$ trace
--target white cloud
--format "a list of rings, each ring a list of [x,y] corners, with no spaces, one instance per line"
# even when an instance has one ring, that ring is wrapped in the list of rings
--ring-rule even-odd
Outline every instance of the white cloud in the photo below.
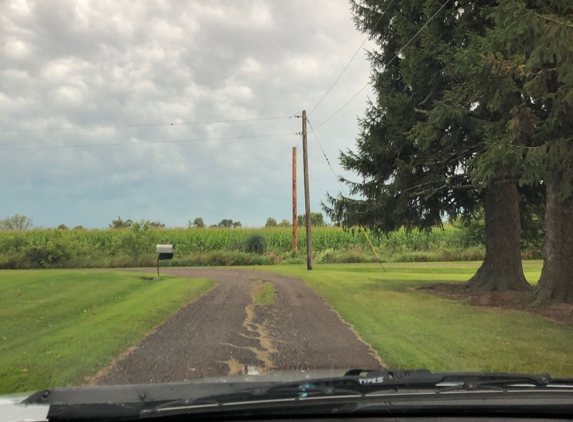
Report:
[[[7,57],[18,59],[23,58],[29,55],[31,49],[29,45],[24,41],[17,38],[10,38],[4,41],[4,52]]]
[[[299,114],[303,108],[310,110],[318,102],[365,38],[354,29],[347,0],[287,1],[250,0],[188,1],[128,1],[62,0],[57,3],[34,1],[10,1],[0,7],[0,129],[47,129],[76,126],[132,125],[261,118]],[[114,217],[158,219],[170,225],[182,225],[198,215],[213,224],[224,218],[238,219],[247,225],[263,224],[267,217],[290,218],[290,149],[299,141],[300,119],[293,119],[169,126],[139,126],[91,129],[0,132],[1,203],[0,217],[17,213],[29,215],[38,225],[51,226],[59,224],[105,227]],[[316,133],[338,173],[338,150],[354,146],[357,115],[362,115],[368,90]],[[315,127],[356,93],[368,80],[369,66],[361,52],[328,97],[310,117]],[[339,187],[313,137],[309,137],[312,208],[317,210],[326,191],[337,192]],[[10,151],[6,149],[116,143],[121,143],[116,146]],[[288,133],[281,137],[221,140],[214,138],[255,136]],[[208,137],[211,141],[170,143],[174,140],[191,140]]]

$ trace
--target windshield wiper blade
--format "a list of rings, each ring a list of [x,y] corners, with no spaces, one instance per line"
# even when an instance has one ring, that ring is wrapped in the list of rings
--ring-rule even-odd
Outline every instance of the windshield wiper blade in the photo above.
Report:
[[[182,399],[166,402],[158,406],[142,410],[142,415],[151,416],[167,412],[198,411],[219,411],[236,406],[251,406],[264,404],[299,405],[311,400],[335,401],[336,400],[353,400],[372,397],[373,393],[410,390],[440,392],[455,390],[497,389],[502,390],[516,386],[544,387],[550,383],[551,379],[548,374],[475,373],[433,373],[427,370],[362,370],[358,369],[349,371],[342,377],[327,378],[283,383],[257,383],[248,386],[243,384],[241,388],[229,393],[204,397]]]
[[[356,381],[342,378],[330,378],[324,379],[283,383],[255,383],[251,386],[246,386],[234,392],[193,399],[181,399],[167,402],[153,408],[143,410],[141,415],[147,415],[184,410],[196,410],[203,411],[216,408],[222,408],[237,405],[250,405],[268,403],[283,403],[310,400],[318,398],[361,398],[362,394]]]

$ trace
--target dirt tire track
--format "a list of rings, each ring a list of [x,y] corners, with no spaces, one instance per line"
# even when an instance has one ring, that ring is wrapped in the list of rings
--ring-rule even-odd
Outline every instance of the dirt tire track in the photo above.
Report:
[[[181,308],[123,357],[92,379],[92,383],[101,385],[170,382],[226,375],[237,371],[237,365],[254,366],[265,371],[265,363],[256,358],[266,342],[271,341],[273,352],[269,356],[274,370],[316,369],[377,368],[381,366],[381,360],[372,349],[358,337],[350,325],[342,321],[336,312],[323,299],[299,279],[258,271],[212,268],[168,268],[163,273],[190,278],[208,278],[217,282],[217,286],[193,302]],[[251,292],[253,283],[257,280],[265,280],[271,282],[276,291],[275,305],[255,307],[255,321],[259,324],[264,324],[265,342],[259,341],[244,325],[247,315],[247,307],[253,304]],[[132,271],[148,272],[148,269],[137,269]]]

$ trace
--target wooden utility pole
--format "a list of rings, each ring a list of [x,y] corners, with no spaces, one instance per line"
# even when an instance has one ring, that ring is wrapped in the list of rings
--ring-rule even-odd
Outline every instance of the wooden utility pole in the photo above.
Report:
[[[298,229],[297,224],[297,148],[293,146],[292,153],[292,216],[293,220],[292,225],[293,229],[292,248],[293,251],[296,251],[298,247],[297,230]]]
[[[311,227],[310,201],[309,188],[308,165],[307,138],[307,128],[306,111],[302,110],[302,132],[303,154],[304,183],[305,197],[306,228],[307,257],[307,270],[313,270],[312,259],[312,250]]]

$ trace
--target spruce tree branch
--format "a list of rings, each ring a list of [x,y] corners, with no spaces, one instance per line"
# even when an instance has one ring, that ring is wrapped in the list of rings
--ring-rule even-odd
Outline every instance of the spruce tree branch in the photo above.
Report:
[[[471,185],[450,185],[446,183],[446,184],[443,185],[438,187],[426,189],[426,190],[415,192],[411,194],[417,196],[422,196],[431,193],[433,194],[441,190],[447,189],[450,190],[466,190],[475,189],[475,186],[470,184]]]
[[[548,21],[550,21],[558,24],[561,26],[567,26],[565,27],[573,28],[573,23],[560,21],[556,19],[550,18],[550,17],[538,14],[537,15],[537,16]]]
[[[536,72],[526,73],[526,76],[537,76],[543,74],[541,73],[550,72],[556,72],[557,70],[557,68],[543,68]]]

